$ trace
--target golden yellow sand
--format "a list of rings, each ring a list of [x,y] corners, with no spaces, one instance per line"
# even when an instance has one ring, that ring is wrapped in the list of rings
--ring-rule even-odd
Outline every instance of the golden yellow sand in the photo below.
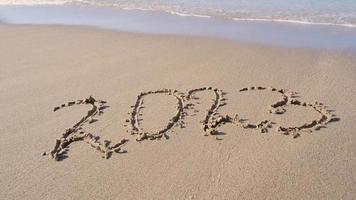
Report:
[[[84,27],[44,26],[14,26],[0,25],[0,199],[266,199],[352,199],[356,197],[356,124],[356,54],[269,47],[233,43],[229,41],[171,36],[158,36],[113,32]],[[86,115],[91,105],[65,107],[53,113],[54,107],[68,102],[86,98],[91,95],[98,100],[105,100],[108,107],[100,115],[94,115],[98,122],[82,124],[86,132],[100,136],[100,141],[109,140],[115,143],[125,138],[129,140],[121,149],[122,153],[113,153],[109,159],[102,158],[103,154],[83,141],[74,142],[67,147],[68,151],[57,162],[50,155],[42,156],[43,151],[49,153],[62,133]],[[156,91],[163,88],[172,89],[171,93],[144,96],[141,110],[137,117],[140,128],[152,133],[165,127],[177,110],[177,101],[172,94],[182,95],[185,104],[193,103],[195,108],[183,110],[188,114],[179,122],[184,122],[183,128],[176,126],[166,132],[169,139],[135,141],[138,135],[131,135],[132,108],[141,92]],[[317,101],[329,106],[322,111],[334,113],[339,119],[316,131],[316,126],[287,135],[277,131],[278,127],[299,127],[323,116],[310,106],[285,105],[285,114],[278,115],[269,113],[270,105],[281,99],[281,93],[271,91],[269,86],[298,92],[298,100],[313,104]],[[218,88],[224,95],[226,105],[217,111],[223,116],[228,115],[235,119],[214,129],[219,135],[210,135],[204,131],[202,123],[215,98],[214,88]],[[277,123],[265,133],[261,133],[261,128],[243,128],[243,118],[253,125],[266,119]],[[186,100],[187,92],[192,89],[212,86],[211,90],[207,89],[194,95],[196,99]],[[250,86],[264,86],[266,90],[251,90]],[[236,122],[235,114],[240,116],[240,121]],[[248,91],[238,92],[248,86]]]

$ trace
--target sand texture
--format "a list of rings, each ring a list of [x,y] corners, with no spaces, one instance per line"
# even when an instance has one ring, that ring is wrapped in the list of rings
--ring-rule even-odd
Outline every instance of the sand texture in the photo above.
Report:
[[[86,27],[48,26],[0,25],[0,199],[226,199],[356,199],[356,53],[346,53],[240,44],[215,39],[149,35],[114,32]]]

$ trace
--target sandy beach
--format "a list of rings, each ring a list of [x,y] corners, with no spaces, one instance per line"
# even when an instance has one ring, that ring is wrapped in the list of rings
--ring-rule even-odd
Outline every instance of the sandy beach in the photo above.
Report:
[[[266,46],[238,43],[225,40],[167,35],[152,35],[118,32],[78,26],[61,26],[9,25],[1,24],[0,29],[0,186],[0,199],[231,199],[354,199],[356,195],[356,123],[356,53],[343,53],[330,51]]]

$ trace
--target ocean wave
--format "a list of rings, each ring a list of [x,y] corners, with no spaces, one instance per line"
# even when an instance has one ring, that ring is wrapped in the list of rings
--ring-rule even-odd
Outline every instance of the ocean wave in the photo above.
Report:
[[[298,20],[286,19],[274,19],[252,18],[232,18],[232,20],[237,21],[254,21],[259,22],[257,21],[264,22],[269,22],[288,23],[298,24],[311,25],[316,25],[335,26],[351,27],[350,28],[356,27],[356,25],[355,24],[343,23],[337,23],[319,22],[315,22]]]
[[[173,15],[175,15],[183,17],[190,17],[207,18],[211,18],[211,16],[205,15],[194,14],[188,13],[179,12],[175,11],[165,10],[161,10],[146,8],[136,8],[128,7],[116,6],[120,9],[125,10],[129,10],[146,11],[150,11],[155,12],[159,11],[167,13]]]
[[[42,5],[61,5],[70,4],[74,2],[75,1],[67,0],[55,0],[51,1],[43,0],[0,0],[0,5],[23,5],[27,6]]]
[[[192,17],[207,18],[211,18],[211,16],[207,15],[191,14],[173,11],[164,11],[166,12],[173,15],[177,15],[183,17]]]

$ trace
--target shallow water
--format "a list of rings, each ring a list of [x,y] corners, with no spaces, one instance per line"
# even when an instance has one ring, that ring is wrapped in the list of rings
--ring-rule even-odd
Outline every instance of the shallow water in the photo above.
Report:
[[[224,18],[238,20],[278,21],[297,23],[324,24],[330,24],[353,27],[356,26],[356,0],[264,0],[206,0],[202,1],[180,0],[0,0],[0,5],[85,5],[113,7],[123,9],[132,9],[158,11],[162,11],[183,16],[212,17]]]
[[[283,23],[252,21],[237,21],[215,18],[184,17],[160,12],[145,11],[139,10],[127,10],[115,9],[104,7],[62,6],[0,6],[0,21],[12,24],[53,24],[76,25],[86,25],[115,30],[130,32],[134,32],[156,34],[167,34],[197,36],[202,36],[220,38],[242,42],[301,48],[310,48],[340,50],[356,50],[356,28],[352,28],[339,26],[307,25]]]

